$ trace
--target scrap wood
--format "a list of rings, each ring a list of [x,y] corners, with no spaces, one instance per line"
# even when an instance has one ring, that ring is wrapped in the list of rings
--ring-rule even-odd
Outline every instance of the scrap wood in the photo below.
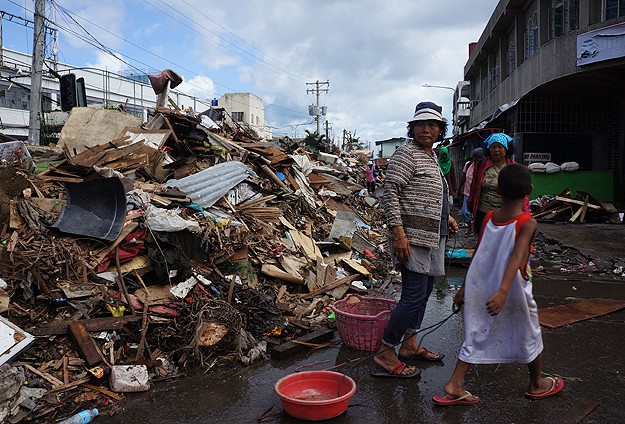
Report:
[[[66,385],[62,385],[54,388],[46,392],[43,396],[47,396],[58,393],[75,388],[76,387],[82,385],[91,381],[91,378],[87,377],[82,379],[81,379],[70,383]]]
[[[97,267],[110,251],[117,248],[118,245],[131,233],[140,225],[136,222],[131,222],[123,227],[120,234],[115,241],[111,244],[106,246],[98,251],[93,259],[87,263],[87,267],[92,270]]]
[[[84,383],[83,386],[95,391],[97,391],[106,395],[116,400],[120,401],[124,399],[124,397],[120,395],[102,387],[96,386],[88,383]]]
[[[79,321],[70,321],[68,328],[70,335],[76,344],[83,357],[89,366],[95,365],[101,362],[102,359],[94,340],[91,337],[85,325]]]
[[[598,402],[592,400],[584,399],[575,404],[572,408],[568,410],[566,414],[559,420],[561,424],[576,424],[580,422],[597,407],[600,405]]]
[[[589,201],[589,197],[587,194],[584,201],[574,199],[560,196],[556,196],[555,198],[557,201],[574,204],[582,206]],[[599,210],[603,208],[600,206],[595,205],[591,203],[588,203],[587,206],[588,208],[593,209]]]
[[[129,323],[138,321],[142,318],[138,316],[124,316],[120,317],[93,318],[81,321],[85,326],[89,332],[94,332],[120,329],[125,325]],[[28,329],[28,332],[35,336],[46,336],[67,334],[70,321],[62,319]]]
[[[551,328],[556,328],[568,324],[581,321],[603,315],[625,308],[625,301],[595,298],[597,299],[588,299],[561,305],[538,309],[539,321],[541,325]]]
[[[302,294],[298,296],[302,299],[309,299],[333,289],[357,279],[358,274],[352,274],[354,275],[349,275],[341,278],[337,280],[332,283],[318,289],[312,292],[307,294]]]
[[[21,366],[27,369],[52,384],[53,388],[62,387],[64,386],[64,383],[55,377],[45,372],[41,371],[29,364],[24,362],[17,362],[12,364],[15,366]]]

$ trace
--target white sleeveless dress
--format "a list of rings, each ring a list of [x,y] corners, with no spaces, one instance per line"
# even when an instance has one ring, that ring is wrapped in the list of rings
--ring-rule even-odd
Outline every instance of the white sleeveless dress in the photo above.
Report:
[[[523,272],[518,270],[511,285],[507,300],[501,312],[495,316],[488,315],[486,304],[489,298],[499,289],[509,258],[514,246],[516,237],[522,225],[531,216],[523,214],[506,223],[493,223],[492,211],[487,214],[480,243],[469,268],[466,278],[463,310],[464,320],[465,340],[459,355],[460,360],[473,364],[518,363],[530,363],[543,351],[542,335],[538,319],[537,306],[532,294],[531,274],[528,261]]]

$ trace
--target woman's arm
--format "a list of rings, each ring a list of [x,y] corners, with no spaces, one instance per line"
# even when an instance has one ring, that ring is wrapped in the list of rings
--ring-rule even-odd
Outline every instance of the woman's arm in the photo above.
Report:
[[[531,219],[522,225],[506,267],[499,290],[487,301],[486,305],[488,313],[493,316],[498,314],[503,308],[506,302],[509,291],[513,280],[517,272],[523,264],[523,261],[527,260],[527,255],[529,251],[531,242],[537,227],[537,223],[535,219]]]

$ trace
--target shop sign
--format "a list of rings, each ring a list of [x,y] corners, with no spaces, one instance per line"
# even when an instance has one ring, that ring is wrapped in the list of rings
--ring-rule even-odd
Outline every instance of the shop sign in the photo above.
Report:
[[[542,163],[546,163],[551,161],[551,153],[524,153],[523,156],[523,162],[526,166],[532,163],[536,163],[538,162]]]
[[[577,58],[576,65],[580,66],[596,62],[623,57],[625,56],[625,22],[581,34],[577,36]]]

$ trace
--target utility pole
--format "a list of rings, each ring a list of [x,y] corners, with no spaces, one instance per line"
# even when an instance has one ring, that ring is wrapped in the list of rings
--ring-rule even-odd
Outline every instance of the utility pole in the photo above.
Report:
[[[324,124],[325,126],[325,132],[326,140],[329,140],[329,128],[330,123],[326,120]]]
[[[321,92],[327,93],[329,90],[329,79],[325,82],[320,82],[318,79],[316,82],[310,83],[306,83],[306,85],[314,85],[316,88],[307,89],[307,93],[314,93],[316,96],[316,108],[312,108],[312,114],[311,112],[311,108],[309,108],[309,115],[314,116],[316,121],[317,127],[316,133],[320,135],[320,115],[325,115],[325,105],[320,110],[319,101],[319,96]],[[328,88],[319,88],[322,86],[326,86]]]
[[[41,97],[42,87],[42,72],[44,56],[45,34],[44,26],[45,14],[45,0],[36,0],[35,4],[33,49],[31,81],[30,99],[29,134],[29,143],[35,145],[40,145],[40,136],[42,107]]]

